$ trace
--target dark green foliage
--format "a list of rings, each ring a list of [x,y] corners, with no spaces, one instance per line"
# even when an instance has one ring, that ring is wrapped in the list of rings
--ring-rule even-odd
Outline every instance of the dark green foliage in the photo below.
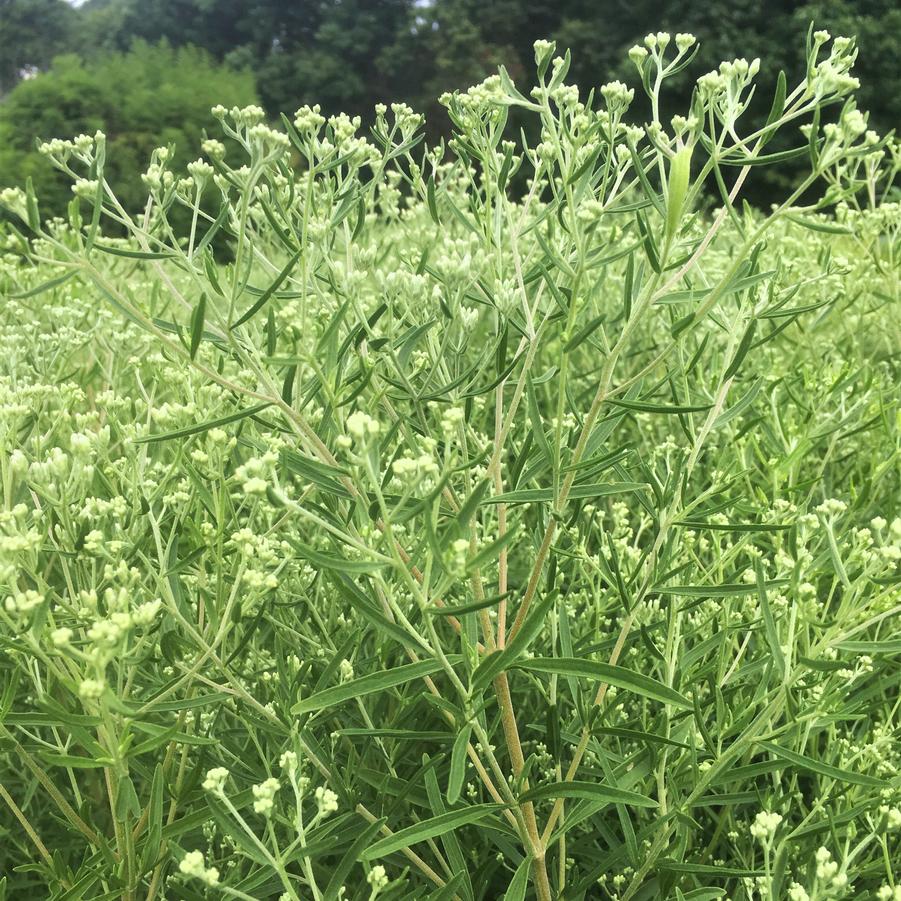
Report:
[[[93,134],[98,128],[107,134],[110,152],[105,174],[126,207],[142,201],[145,191],[139,177],[149,163],[151,152],[158,146],[174,145],[176,158],[183,162],[196,153],[204,129],[215,124],[209,111],[214,104],[243,105],[256,101],[252,75],[246,71],[234,71],[215,63],[205,51],[188,47],[175,49],[165,44],[154,46],[138,42],[128,53],[108,55],[84,64],[76,55],[58,57],[48,72],[22,82],[0,103],[0,185],[21,184],[30,176],[41,186],[42,210],[61,214],[72,196],[69,179],[57,172],[36,150],[34,141],[71,137],[79,133]]]
[[[75,10],[63,0],[0,0],[0,99],[23,77],[33,71],[47,68],[54,55],[71,46],[71,38],[78,18]]]
[[[859,106],[870,113],[870,125],[883,133],[901,121],[901,67],[896,50],[901,32],[901,8],[891,0],[714,0],[705,4],[687,4],[679,0],[563,0],[554,4],[530,0],[501,0],[485,4],[476,0],[327,0],[317,4],[264,0],[249,4],[233,0],[90,0],[75,10],[62,0],[1,0],[0,5],[0,96],[28,71],[47,69],[54,55],[65,50],[89,61],[105,51],[126,52],[135,39],[200,47],[232,69],[252,70],[258,96],[272,117],[307,103],[320,103],[324,113],[346,112],[370,121],[374,104],[402,99],[426,115],[432,139],[449,133],[449,122],[435,99],[444,91],[470,86],[503,64],[517,82],[532,70],[533,40],[545,37],[572,51],[575,62],[570,79],[586,92],[616,76],[637,87],[636,70],[626,60],[625,51],[650,31],[694,32],[702,45],[698,59],[667,88],[673,111],[687,106],[696,77],[726,59],[763,57],[772,64],[761,76],[750,115],[764,121],[780,68],[799,76],[804,62],[792,38],[813,23],[836,34],[855,36],[861,50]],[[46,133],[46,110],[72,106],[114,119],[112,109],[130,108],[129,76],[105,80],[110,95],[101,108],[95,94],[66,90],[45,106],[12,137],[18,146]],[[151,112],[165,123],[197,122],[193,112],[217,102],[228,104],[227,92],[234,87],[225,72],[190,77],[192,103],[189,109],[163,101]],[[789,164],[754,174],[748,185],[748,198],[764,205],[796,178],[797,166]],[[42,172],[31,163],[22,166],[0,150],[0,183],[11,183]],[[510,132],[517,133],[521,118],[511,115]],[[645,110],[637,108],[633,113],[640,122]],[[78,79],[66,80],[74,90]]]

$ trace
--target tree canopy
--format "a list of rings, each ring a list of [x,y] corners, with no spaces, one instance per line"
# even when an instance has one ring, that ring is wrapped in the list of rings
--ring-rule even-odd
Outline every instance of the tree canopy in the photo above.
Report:
[[[71,196],[69,180],[55,169],[35,148],[35,139],[67,138],[82,133],[91,135],[99,128],[107,134],[109,153],[106,175],[123,201],[138,204],[145,194],[139,175],[145,169],[154,147],[172,145],[182,162],[197,154],[204,127],[216,125],[209,111],[214,104],[243,105],[256,101],[253,77],[245,70],[231,70],[216,62],[203,50],[193,47],[173,48],[164,43],[155,46],[137,41],[128,53],[104,55],[86,63],[73,53],[58,57],[49,72],[21,82],[0,105],[0,182],[23,183],[29,176],[39,185],[46,210],[60,213]]]
[[[870,126],[883,132],[901,122],[901,67],[896,49],[901,35],[901,7],[891,0],[712,0],[704,5],[675,0],[507,0],[317,0],[90,0],[75,8],[64,0],[0,0],[0,95],[0,116],[14,149],[0,154],[0,182],[8,183],[22,174],[21,151],[37,137],[53,137],[63,125],[131,115],[137,94],[162,126],[195,134],[208,119],[207,100],[225,101],[234,93],[254,93],[272,118],[318,102],[326,114],[341,111],[369,119],[375,104],[402,101],[427,114],[434,131],[447,122],[435,101],[440,93],[476,83],[503,63],[515,80],[528,80],[535,38],[551,38],[574,55],[573,79],[585,92],[615,77],[636,86],[636,75],[626,56],[628,48],[650,31],[665,30],[694,32],[702,43],[699,57],[674,86],[673,108],[684,106],[696,77],[725,59],[762,57],[766,61],[757,94],[771,97],[779,67],[797,75],[803,64],[803,37],[811,22],[836,34],[855,36],[859,46],[860,106],[870,114]],[[143,75],[116,74],[114,82],[102,86],[95,75],[120,64],[103,59],[130,51],[136,41],[173,48],[196,47],[206,53],[203,74],[189,81],[198,100],[178,104],[167,98],[177,88],[169,80],[159,99]],[[236,89],[235,72],[249,71],[255,86]],[[144,144],[138,140],[129,150],[139,154]],[[126,82],[136,77],[141,87],[132,89]],[[68,54],[57,65],[51,61],[60,53]]]

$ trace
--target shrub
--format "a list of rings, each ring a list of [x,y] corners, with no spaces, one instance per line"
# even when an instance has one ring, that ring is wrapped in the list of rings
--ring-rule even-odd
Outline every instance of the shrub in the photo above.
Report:
[[[371,141],[357,135],[355,121],[303,107],[285,132],[265,126],[259,108],[214,109],[226,136],[244,149],[245,165],[227,165],[215,140],[184,172],[158,151],[144,174],[148,202],[132,217],[104,178],[109,153],[103,135],[45,146],[44,153],[76,180],[67,222],[44,224],[33,192],[8,190],[1,197],[24,224],[8,236],[9,331],[0,428],[4,603],[3,801],[21,826],[5,853],[16,889],[142,897],[327,898],[811,898],[896,895],[901,760],[896,742],[899,580],[898,205],[881,201],[899,168],[898,147],[871,133],[851,100],[853,42],[814,35],[803,82],[778,88],[767,126],[745,133],[741,116],[759,64],[737,59],[704,76],[685,116],[660,118],[662,85],[692,57],[692,36],[656,34],[631,52],[651,102],[646,128],[621,124],[633,93],[613,82],[584,104],[551,43],[535,45],[540,87],[524,97],[504,73],[444,101],[456,126],[449,148],[420,148],[421,117],[402,104],[378,111]],[[739,204],[750,171],[789,158],[766,147],[777,129],[794,135],[790,157],[808,159],[808,174],[765,216]],[[540,120],[537,146],[503,140],[511,106]],[[709,218],[695,212],[700,187],[710,174],[722,187],[722,206]],[[233,243],[233,262],[217,267],[208,244],[224,233]],[[511,198],[508,180],[524,169],[527,196]],[[822,106],[842,103],[837,123],[819,127]],[[816,184],[823,200],[798,201]],[[189,213],[184,233],[169,217]]]
[[[104,131],[110,150],[106,177],[127,209],[135,210],[144,199],[144,189],[138,177],[156,146],[174,144],[176,159],[183,165],[200,140],[203,129],[211,125],[210,108],[216,102],[242,106],[255,101],[254,81],[248,71],[236,72],[212,62],[204,52],[191,48],[175,50],[164,44],[154,46],[137,42],[129,53],[111,55],[87,64],[74,55],[58,57],[49,71],[22,82],[0,103],[0,186],[23,184],[28,176],[41,186],[42,198],[47,210],[62,215],[71,196],[70,186],[35,149],[36,142]]]

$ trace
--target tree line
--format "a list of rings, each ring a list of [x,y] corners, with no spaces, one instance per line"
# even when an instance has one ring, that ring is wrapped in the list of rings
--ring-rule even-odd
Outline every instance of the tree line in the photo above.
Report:
[[[35,138],[63,137],[96,127],[115,130],[125,148],[123,168],[163,141],[173,140],[185,154],[195,153],[201,128],[210,126],[208,102],[259,102],[272,117],[317,102],[326,114],[342,111],[368,120],[375,104],[403,100],[425,115],[434,139],[447,125],[436,98],[444,91],[467,87],[504,64],[516,81],[529,86],[535,38],[550,38],[573,53],[570,79],[586,92],[615,77],[635,86],[637,77],[627,58],[628,48],[650,31],[694,32],[701,44],[699,56],[673,89],[673,111],[685,109],[696,77],[727,58],[763,59],[758,91],[761,98],[770,97],[780,67],[796,77],[802,74],[805,34],[811,21],[835,34],[855,35],[861,50],[856,72],[861,81],[860,103],[870,114],[870,125],[883,132],[901,122],[901,66],[897,49],[901,31],[901,7],[893,0],[710,0],[703,4],[673,0],[332,0],[91,0],[75,6],[63,0],[0,0],[0,183],[8,184],[28,175],[49,177],[32,151]]]

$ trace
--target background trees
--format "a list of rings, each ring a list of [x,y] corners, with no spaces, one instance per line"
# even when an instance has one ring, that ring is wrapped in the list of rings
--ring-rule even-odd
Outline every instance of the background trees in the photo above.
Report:
[[[55,170],[35,148],[35,140],[94,133],[99,128],[107,134],[109,150],[106,174],[122,200],[131,205],[141,202],[146,193],[138,176],[145,170],[154,147],[172,144],[182,163],[198,155],[203,128],[211,124],[210,107],[217,103],[244,105],[257,101],[253,77],[248,70],[233,70],[215,62],[205,51],[195,47],[172,48],[166,43],[151,45],[138,41],[128,53],[103,55],[84,61],[74,53],[57,57],[50,71],[23,81],[0,103],[0,182],[20,183],[30,176],[39,187],[44,211],[60,213],[71,198],[70,180]]]
[[[503,63],[518,81],[527,82],[532,72],[532,42],[546,36],[574,52],[574,80],[586,91],[616,77],[635,85],[635,72],[626,59],[626,49],[651,30],[692,31],[701,41],[700,57],[672,88],[674,108],[684,106],[697,76],[727,58],[760,56],[765,60],[758,95],[770,96],[778,67],[797,73],[802,65],[804,33],[811,21],[837,34],[857,35],[861,50],[857,73],[861,80],[860,102],[874,127],[882,132],[901,122],[901,67],[896,49],[901,35],[901,9],[891,0],[713,0],[701,5],[675,0],[409,0],[90,0],[76,7],[63,0],[0,0],[0,119],[0,134],[10,146],[0,152],[0,185],[16,183],[42,169],[29,152],[35,138],[63,137],[92,125],[118,126],[130,151],[123,165],[139,166],[148,141],[136,136],[160,131],[155,122],[179,143],[211,123],[207,101],[228,102],[235,96],[256,96],[273,118],[304,103],[321,103],[324,113],[342,111],[368,118],[375,103],[403,100],[427,114],[435,138],[447,124],[435,99],[441,92],[471,85]],[[176,57],[194,71],[179,70],[184,97],[163,66],[153,69],[149,47],[131,51],[136,41],[201,49],[205,55]],[[769,185],[763,182],[755,199],[766,201]],[[181,150],[193,153],[196,141]]]

